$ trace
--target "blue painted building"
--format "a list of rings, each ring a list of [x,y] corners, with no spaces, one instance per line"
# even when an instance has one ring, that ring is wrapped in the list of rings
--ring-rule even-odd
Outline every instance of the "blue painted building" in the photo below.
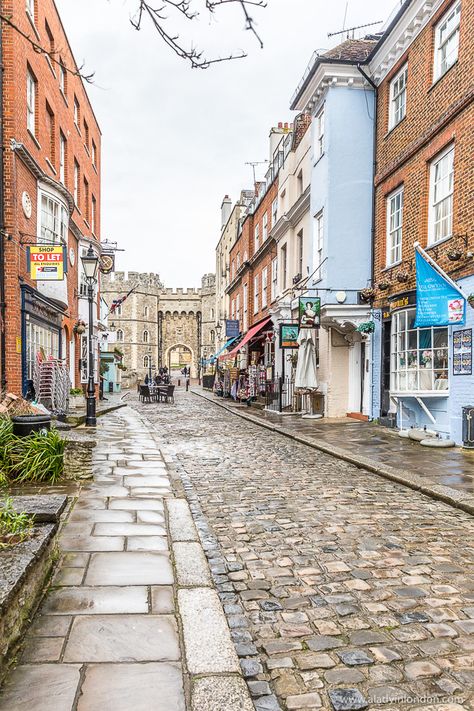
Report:
[[[371,416],[372,348],[371,335],[360,332],[358,328],[374,320],[370,305],[360,300],[360,291],[370,284],[372,269],[372,231],[374,124],[375,104],[373,88],[363,73],[363,66],[376,43],[372,39],[348,40],[323,55],[314,55],[294,96],[291,108],[312,113],[311,209],[312,225],[311,253],[312,275],[307,285],[308,295],[321,298],[321,327],[319,331],[319,387],[325,396],[325,415],[337,417],[349,414],[365,417]]]

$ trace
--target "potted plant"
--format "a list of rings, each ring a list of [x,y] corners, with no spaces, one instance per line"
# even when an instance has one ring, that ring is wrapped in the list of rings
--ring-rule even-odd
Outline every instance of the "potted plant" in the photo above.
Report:
[[[72,409],[85,408],[86,403],[83,391],[81,388],[73,388],[70,390],[69,401],[69,408]]]
[[[365,334],[369,334],[374,333],[375,329],[375,322],[373,321],[367,321],[369,322],[364,322],[358,325],[356,330],[360,333]]]
[[[375,297],[376,292],[374,288],[368,287],[366,288],[361,290],[360,293],[361,299],[366,302],[372,301]]]
[[[390,282],[385,281],[378,283],[378,287],[381,291],[385,291],[389,289],[391,285]]]
[[[79,335],[84,334],[86,330],[86,323],[82,320],[78,320],[74,326],[73,329],[74,333],[78,334]]]

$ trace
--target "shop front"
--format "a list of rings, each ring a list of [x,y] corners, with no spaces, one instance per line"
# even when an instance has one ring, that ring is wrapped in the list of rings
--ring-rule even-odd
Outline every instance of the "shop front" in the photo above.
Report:
[[[41,294],[30,286],[24,285],[21,288],[22,318],[22,337],[21,341],[22,361],[22,385],[24,394],[35,395],[34,388],[35,373],[37,372],[37,366],[40,361],[59,361],[63,358],[62,325],[64,312],[59,304]]]

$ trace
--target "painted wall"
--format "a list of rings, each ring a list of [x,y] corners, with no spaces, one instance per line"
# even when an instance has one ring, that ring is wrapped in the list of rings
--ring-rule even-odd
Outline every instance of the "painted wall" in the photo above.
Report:
[[[371,268],[371,241],[374,97],[372,90],[339,87],[330,87],[325,98],[325,141],[324,154],[313,164],[311,198],[311,212],[313,216],[324,208],[324,248],[323,257],[329,257],[322,270],[322,279],[315,285],[320,288],[343,289],[348,293],[347,304],[357,304],[357,294],[348,290],[364,288],[370,278]],[[321,291],[322,303],[336,303],[334,293]],[[314,228],[313,224],[313,269],[317,267],[317,260]],[[314,148],[317,130],[317,121],[313,121],[312,132]],[[316,115],[322,105],[316,107]]]

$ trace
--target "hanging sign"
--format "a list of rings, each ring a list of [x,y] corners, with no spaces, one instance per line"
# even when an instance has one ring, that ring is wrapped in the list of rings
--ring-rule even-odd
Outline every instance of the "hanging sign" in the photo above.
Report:
[[[298,324],[290,324],[280,323],[280,349],[292,349],[300,347],[297,341],[299,333],[299,328]]]
[[[238,320],[226,320],[225,323],[226,334],[226,338],[237,338],[240,334],[240,326]]]
[[[416,289],[417,299],[415,328],[438,327],[453,325],[464,325],[466,316],[466,300],[461,291],[451,284],[446,277],[426,260],[420,252],[416,249]]]
[[[64,279],[65,251],[63,246],[39,245],[29,246],[27,251],[29,271],[32,280],[49,281],[61,281]]]
[[[316,328],[320,326],[321,301],[319,297],[299,297],[299,324],[300,328]]]

